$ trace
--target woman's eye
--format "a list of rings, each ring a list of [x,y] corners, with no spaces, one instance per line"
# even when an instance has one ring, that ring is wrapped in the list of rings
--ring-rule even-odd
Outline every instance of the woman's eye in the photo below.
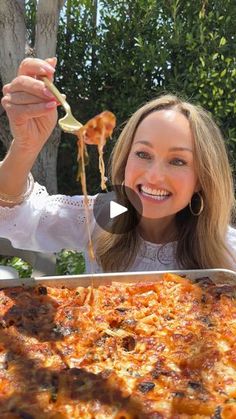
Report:
[[[136,156],[137,156],[142,159],[151,159],[151,157],[149,153],[142,151],[137,151],[135,152]]]
[[[185,160],[177,158],[173,159],[172,159],[170,163],[171,164],[177,166],[183,166],[187,164],[187,162]]]

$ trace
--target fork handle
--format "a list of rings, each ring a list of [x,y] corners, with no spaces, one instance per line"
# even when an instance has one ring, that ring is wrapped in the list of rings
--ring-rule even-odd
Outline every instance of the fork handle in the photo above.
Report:
[[[70,106],[69,105],[58,89],[56,87],[47,77],[42,77],[42,81],[44,82],[46,86],[54,95],[62,105],[66,111],[70,110]]]

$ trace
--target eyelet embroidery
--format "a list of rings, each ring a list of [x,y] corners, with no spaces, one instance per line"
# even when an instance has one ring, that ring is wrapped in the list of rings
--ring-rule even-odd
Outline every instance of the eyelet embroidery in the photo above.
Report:
[[[148,243],[144,241],[143,241],[140,247],[140,249],[138,253],[143,259],[148,259],[148,260],[153,262],[157,262],[157,261],[164,265],[168,265],[174,261],[175,261],[176,243],[174,242],[168,243],[164,245],[157,245]]]

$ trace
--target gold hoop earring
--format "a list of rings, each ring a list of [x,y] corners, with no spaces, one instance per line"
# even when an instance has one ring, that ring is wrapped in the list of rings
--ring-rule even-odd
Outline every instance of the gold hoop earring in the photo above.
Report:
[[[189,208],[192,215],[195,216],[199,216],[202,212],[204,208],[204,203],[203,198],[200,192],[196,192],[193,196],[189,204]],[[198,211],[196,212],[193,211],[192,206],[192,201],[196,201],[196,197],[197,195],[200,201],[200,207]],[[195,200],[194,198],[195,196]]]
[[[126,196],[125,191],[124,179],[121,184],[121,191],[124,196]]]

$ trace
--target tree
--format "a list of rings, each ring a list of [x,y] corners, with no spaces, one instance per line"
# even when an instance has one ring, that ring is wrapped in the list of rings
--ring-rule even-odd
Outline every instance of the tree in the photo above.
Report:
[[[0,73],[2,85],[6,84],[16,76],[18,67],[23,58],[30,55],[40,58],[44,58],[51,57],[56,55],[57,34],[60,11],[65,1],[61,0],[56,0],[52,1],[44,0],[33,0],[29,1],[21,0],[0,0]],[[57,156],[57,152],[60,140],[60,130],[56,128],[41,152],[34,166],[33,171],[34,176],[38,181],[46,186],[49,192],[54,193],[57,191],[57,177],[56,172]],[[11,141],[11,135],[7,119],[2,106],[0,109],[0,138],[7,150]],[[34,18],[31,22],[31,27],[27,27],[26,22],[26,7],[30,8],[31,17],[34,13]]]

